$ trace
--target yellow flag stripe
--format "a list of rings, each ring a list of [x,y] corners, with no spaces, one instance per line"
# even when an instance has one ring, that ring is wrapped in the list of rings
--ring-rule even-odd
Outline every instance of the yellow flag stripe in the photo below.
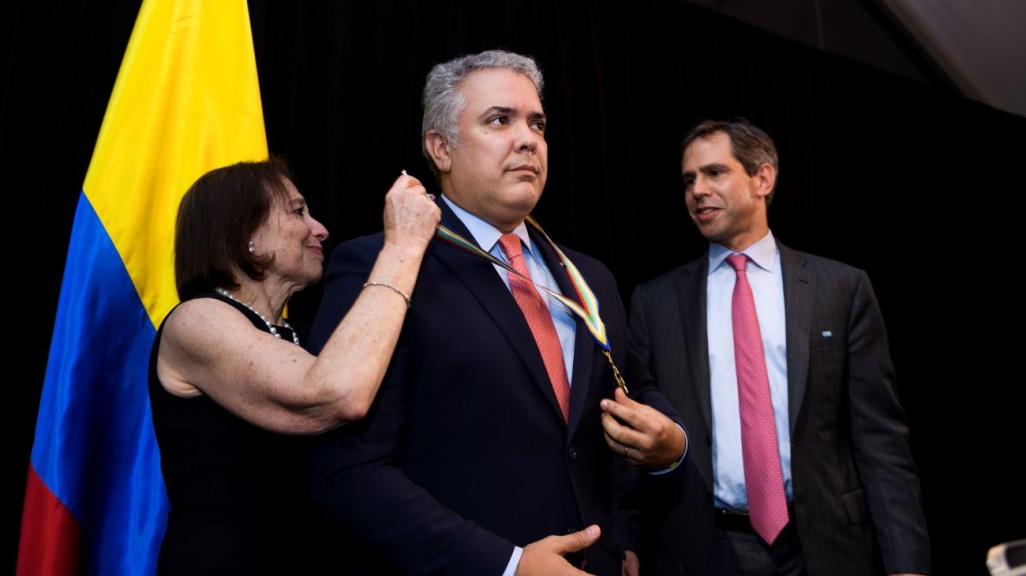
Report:
[[[173,234],[178,204],[186,189],[205,171],[243,160],[260,160],[268,155],[248,10],[245,0],[144,0],[111,97],[83,189],[115,245],[155,327],[178,300],[173,279]]]

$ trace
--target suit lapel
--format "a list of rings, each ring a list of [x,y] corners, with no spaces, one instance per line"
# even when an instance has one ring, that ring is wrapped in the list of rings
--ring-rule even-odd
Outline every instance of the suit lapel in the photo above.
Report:
[[[465,286],[506,337],[512,347],[520,357],[535,383],[549,401],[555,415],[562,421],[562,415],[541,356],[529,326],[520,308],[491,263],[443,240],[436,238],[433,242],[433,253]],[[442,214],[442,224],[472,242],[476,241],[469,231],[443,200],[438,202]],[[558,264],[553,268],[545,247],[541,247],[551,270],[558,270]],[[543,244],[535,239],[536,246]],[[492,247],[481,247],[486,250]],[[560,288],[565,291],[561,283]],[[558,279],[560,275],[554,274]]]
[[[778,243],[781,261],[785,300],[786,338],[788,385],[788,403],[789,427],[792,435],[804,397],[808,371],[810,334],[816,285],[814,276],[806,267],[806,259],[800,254]]]
[[[706,302],[707,298],[706,285],[709,271],[708,252],[700,258],[693,261],[685,266],[677,278],[678,307],[680,311],[684,337],[685,356],[681,361],[687,362],[692,384],[704,417],[707,430],[711,429],[711,384],[709,362]]]

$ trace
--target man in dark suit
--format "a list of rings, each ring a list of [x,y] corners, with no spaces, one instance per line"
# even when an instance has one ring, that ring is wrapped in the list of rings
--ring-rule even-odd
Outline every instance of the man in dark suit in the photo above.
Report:
[[[688,214],[711,246],[703,257],[637,287],[632,297],[629,326],[636,348],[665,394],[681,414],[693,440],[682,473],[669,477],[647,476],[640,541],[628,544],[640,553],[641,573],[664,575],[788,574],[851,575],[929,573],[930,547],[920,501],[919,481],[909,448],[907,423],[896,394],[885,326],[867,274],[846,264],[788,249],[777,241],[768,228],[767,211],[776,182],[777,152],[772,140],[760,129],[741,119],[727,122],[703,121],[689,132],[682,146],[682,169]],[[742,426],[741,406],[751,405],[743,385],[750,380],[746,348],[735,353],[735,338],[752,330],[732,327],[743,313],[733,311],[734,290],[744,287],[742,271],[753,296],[758,324],[753,346],[758,349],[763,394],[768,386],[768,460],[773,472],[745,473],[757,453]],[[781,520],[775,530],[763,530],[756,516],[777,497]]]
[[[618,459],[655,474],[676,468],[686,451],[686,436],[676,414],[628,349],[625,313],[611,273],[596,260],[554,244],[528,217],[541,195],[547,175],[546,119],[541,103],[542,78],[532,58],[501,51],[488,51],[437,65],[428,76],[424,92],[423,148],[442,190],[440,235],[428,248],[413,296],[399,293],[410,305],[404,328],[378,397],[366,420],[318,437],[310,460],[317,507],[358,546],[357,554],[337,559],[350,572],[462,575],[543,574],[620,574],[623,550],[613,532],[610,472]],[[396,290],[386,278],[367,278],[384,237],[380,234],[344,243],[335,249],[328,267],[324,297],[311,331],[311,347],[315,351],[363,290]],[[612,363],[625,375],[630,397],[617,387]]]

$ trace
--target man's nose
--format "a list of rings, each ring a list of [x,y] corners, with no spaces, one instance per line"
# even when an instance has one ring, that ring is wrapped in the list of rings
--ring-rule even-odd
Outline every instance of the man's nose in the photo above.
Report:
[[[534,151],[543,137],[526,122],[518,124],[519,128],[516,137],[516,149],[522,151]]]
[[[691,193],[695,196],[705,196],[709,194],[709,188],[705,179],[700,176],[696,176],[691,186]]]

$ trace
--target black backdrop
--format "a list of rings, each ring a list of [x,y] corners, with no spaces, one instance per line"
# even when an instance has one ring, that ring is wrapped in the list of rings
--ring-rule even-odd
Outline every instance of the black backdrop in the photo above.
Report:
[[[1022,317],[1013,283],[1000,277],[1015,261],[1005,254],[1021,242],[1014,198],[1020,193],[1026,119],[960,98],[938,83],[912,81],[757,30],[681,1],[581,2],[530,0],[395,2],[250,0],[269,149],[288,158],[313,212],[332,232],[328,245],[379,229],[383,194],[402,168],[433,186],[419,143],[419,86],[432,63],[495,46],[535,55],[545,72],[550,152],[550,182],[534,214],[554,239],[606,261],[616,275],[626,304],[633,286],[700,254],[704,245],[685,215],[678,170],[678,143],[685,129],[703,117],[746,116],[776,138],[781,154],[779,187],[769,220],[776,236],[789,246],[846,261],[869,271],[889,328],[901,399],[909,416],[938,576],[986,575],[985,554],[992,545],[1026,536],[1026,506],[1021,473],[1012,473],[1026,440],[1014,354],[1023,340],[1007,323]],[[0,117],[0,147],[9,218],[7,255],[16,255],[4,275],[13,312],[5,416],[14,429],[5,464],[5,564],[15,566],[25,477],[73,212],[139,3],[96,0],[17,0],[4,8],[4,79]],[[296,296],[290,304],[291,320],[301,327],[310,322],[320,296],[319,286]],[[33,207],[34,228],[21,225],[24,199]]]

